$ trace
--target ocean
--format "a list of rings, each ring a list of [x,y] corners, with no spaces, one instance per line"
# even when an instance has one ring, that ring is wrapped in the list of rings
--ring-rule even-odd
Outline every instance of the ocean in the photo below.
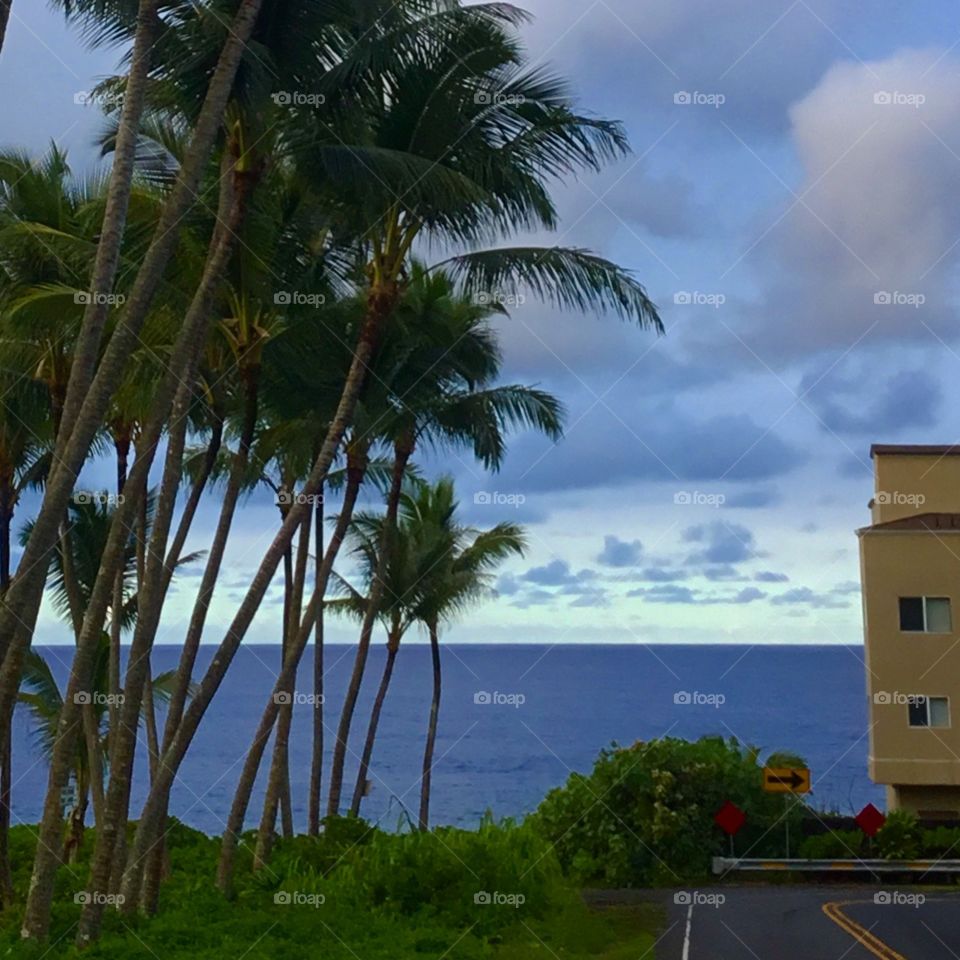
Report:
[[[497,818],[523,816],[574,771],[589,771],[600,749],[666,735],[687,738],[716,733],[771,751],[786,750],[801,754],[811,767],[814,790],[809,802],[821,809],[851,814],[868,802],[882,803],[884,793],[867,778],[867,708],[861,646],[689,645],[447,645],[443,649],[443,691],[432,793],[432,822],[473,828],[488,809]],[[222,831],[246,750],[275,677],[281,651],[274,645],[244,645],[212,704],[184,764],[174,793],[171,812],[189,825],[211,834]],[[401,649],[382,717],[370,775],[373,785],[362,814],[392,830],[417,812],[422,755],[432,682],[429,647],[413,643]],[[22,706],[18,708],[14,731],[14,823],[38,821],[48,772]],[[311,745],[309,703],[297,703],[291,740],[292,808],[298,829],[305,829]],[[327,759],[353,657],[353,646],[327,646]],[[382,644],[371,651],[362,697],[355,717],[352,750],[359,751],[384,658]],[[69,647],[40,647],[62,684],[69,665]],[[157,647],[152,660],[155,674],[176,667],[178,647]],[[135,817],[143,798],[146,774],[143,742],[132,804]],[[263,777],[251,803],[248,827],[260,818]],[[195,674],[198,679],[212,658],[214,647],[203,647]],[[301,668],[301,692],[308,693],[311,662]],[[354,764],[348,766],[344,796],[352,795]]]

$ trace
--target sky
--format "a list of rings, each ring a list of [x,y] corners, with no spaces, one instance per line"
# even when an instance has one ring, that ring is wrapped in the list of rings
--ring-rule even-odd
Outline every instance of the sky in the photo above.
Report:
[[[862,639],[856,528],[868,524],[872,481],[870,443],[957,443],[957,261],[960,256],[960,31],[947,3],[854,5],[835,0],[605,0],[527,0],[534,19],[521,31],[534,60],[566,76],[582,110],[624,121],[634,152],[602,172],[557,186],[560,231],[537,241],[589,248],[632,269],[659,306],[667,331],[661,339],[611,317],[565,313],[505,290],[518,304],[498,323],[505,356],[504,381],[539,385],[558,394],[569,411],[565,438],[555,444],[533,435],[516,435],[501,473],[492,477],[462,454],[427,457],[425,469],[455,475],[466,520],[483,527],[507,518],[527,525],[528,556],[505,567],[494,598],[445,631],[453,642],[858,643]],[[82,173],[97,163],[92,144],[102,121],[81,94],[114,68],[120,51],[88,51],[39,0],[19,0],[0,61],[0,124],[0,143],[40,154],[55,138]],[[267,492],[253,494],[241,512],[205,640],[217,641],[275,529],[275,509]],[[159,640],[179,643],[201,570],[191,566],[177,579]],[[279,585],[274,586],[250,638],[271,643],[279,636]],[[189,546],[203,549],[215,520],[215,503],[205,505]],[[37,635],[42,642],[68,641],[53,612],[45,609]],[[109,465],[92,464],[87,481],[108,483]],[[331,639],[352,639],[347,627],[334,627]]]

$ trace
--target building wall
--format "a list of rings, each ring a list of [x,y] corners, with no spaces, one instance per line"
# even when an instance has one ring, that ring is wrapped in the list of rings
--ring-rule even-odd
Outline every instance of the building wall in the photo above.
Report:
[[[888,792],[888,809],[905,809],[924,819],[954,819],[960,816],[960,787],[898,785],[890,788]]]
[[[960,455],[907,455],[885,454],[874,457],[875,489],[872,510],[872,523],[876,524],[922,513],[947,513],[960,512]]]
[[[879,783],[896,785],[901,795],[906,785],[960,785],[960,565],[960,532],[896,531],[867,531],[860,532],[864,624],[866,635],[867,689],[871,721],[869,766],[871,778]],[[949,634],[900,633],[898,600],[902,596],[950,597],[953,631]],[[906,697],[920,695],[950,697],[950,728],[917,728],[908,726]]]

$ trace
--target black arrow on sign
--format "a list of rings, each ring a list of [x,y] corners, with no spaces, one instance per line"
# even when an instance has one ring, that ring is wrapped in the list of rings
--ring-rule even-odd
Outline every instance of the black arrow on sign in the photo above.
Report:
[[[791,769],[789,777],[784,777],[772,775],[768,775],[767,782],[772,784],[789,785],[793,790],[805,783],[805,778],[796,771]]]

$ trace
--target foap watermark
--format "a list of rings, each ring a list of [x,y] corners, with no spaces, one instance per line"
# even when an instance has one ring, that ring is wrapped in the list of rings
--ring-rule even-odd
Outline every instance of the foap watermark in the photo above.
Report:
[[[875,705],[909,706],[919,706],[926,702],[927,698],[924,694],[909,694],[898,691],[876,691],[873,696],[873,701]]]
[[[105,893],[98,891],[80,891],[75,893],[73,899],[75,904],[86,906],[92,904],[111,906],[120,906],[125,902],[125,898],[123,894],[115,894]]]
[[[706,506],[718,508],[726,502],[726,498],[724,494],[699,491],[678,491],[674,493],[673,500],[675,505],[694,506]]]
[[[676,91],[673,95],[673,101],[675,105],[704,106],[712,107],[718,109],[726,102],[726,98],[724,94],[717,92],[687,91]]]
[[[497,691],[478,691],[474,693],[473,701],[475,705],[510,706],[518,708],[526,702],[526,698],[524,694],[520,693],[505,693]]]
[[[725,904],[725,895],[718,893],[709,893],[693,890],[695,891],[677,891],[674,895],[674,904],[681,906],[707,906],[718,908]]]
[[[324,294],[309,293],[301,291],[279,291],[274,294],[273,300],[275,305],[280,306],[301,306],[318,307],[323,306],[326,302],[326,298]]]
[[[874,305],[906,306],[918,309],[925,304],[926,298],[923,293],[915,292],[889,291],[878,291],[874,293]]]
[[[897,90],[892,91],[878,91],[874,93],[873,100],[874,104],[879,105],[908,106],[916,109],[923,105],[926,101],[926,95],[916,92],[905,92]]]
[[[295,890],[289,891],[282,890],[274,892],[273,899],[274,904],[284,906],[308,906],[314,908],[318,908],[326,902],[325,894]]]
[[[486,306],[513,307],[522,305],[526,303],[526,297],[524,293],[495,290],[490,291],[478,291],[474,296],[474,302],[480,306]]]
[[[712,706],[717,710],[726,703],[726,697],[721,693],[708,693],[697,691],[676,691],[673,696],[674,705]]]
[[[123,693],[110,694],[97,691],[79,691],[74,694],[73,700],[75,704],[80,705],[113,706],[122,706],[125,701],[125,697]]]
[[[524,905],[526,901],[525,895],[521,893],[509,893],[498,891],[476,891],[473,896],[474,904],[484,906],[508,906],[516,909]]]
[[[281,691],[273,693],[273,699],[276,704],[281,705],[307,705],[312,706],[321,705],[325,703],[324,695],[298,692]]]
[[[926,502],[926,495],[919,493],[911,493],[899,491],[880,491],[875,495],[874,500],[877,505],[898,505],[920,507]]]
[[[518,106],[526,103],[526,98],[524,95],[507,93],[499,91],[477,91],[474,95],[474,101],[476,105],[491,106]]]
[[[75,304],[85,306],[94,304],[98,305],[117,306],[123,305],[126,301],[126,296],[122,294],[95,292],[97,291],[76,291],[73,297]]]
[[[125,501],[125,496],[121,494],[110,493],[105,491],[76,491],[73,495],[73,502],[79,505],[93,504],[111,506],[117,506],[121,504]]]
[[[271,94],[271,98],[277,106],[289,107],[306,106],[314,107],[323,105],[326,101],[325,95],[318,93],[298,90],[296,91],[278,91]]]
[[[93,105],[104,108],[121,108],[124,101],[124,94],[120,91],[98,91],[82,90],[74,93],[73,100],[76,105],[83,106]]]
[[[526,502],[526,498],[523,494],[517,493],[506,493],[495,491],[491,492],[487,491],[479,491],[474,494],[474,504],[479,505],[512,506],[510,507],[518,508]]]
[[[718,310],[726,301],[725,294],[717,292],[685,291],[678,291],[674,293],[673,299],[675,305],[710,306]]]
[[[323,495],[318,493],[308,494],[294,491],[282,490],[277,493],[275,500],[275,506],[290,506],[302,504],[312,506],[324,503]]]
[[[873,903],[877,905],[909,906],[918,908],[926,902],[926,898],[924,894],[920,893],[907,892],[896,890],[890,891],[878,891],[874,893]]]

